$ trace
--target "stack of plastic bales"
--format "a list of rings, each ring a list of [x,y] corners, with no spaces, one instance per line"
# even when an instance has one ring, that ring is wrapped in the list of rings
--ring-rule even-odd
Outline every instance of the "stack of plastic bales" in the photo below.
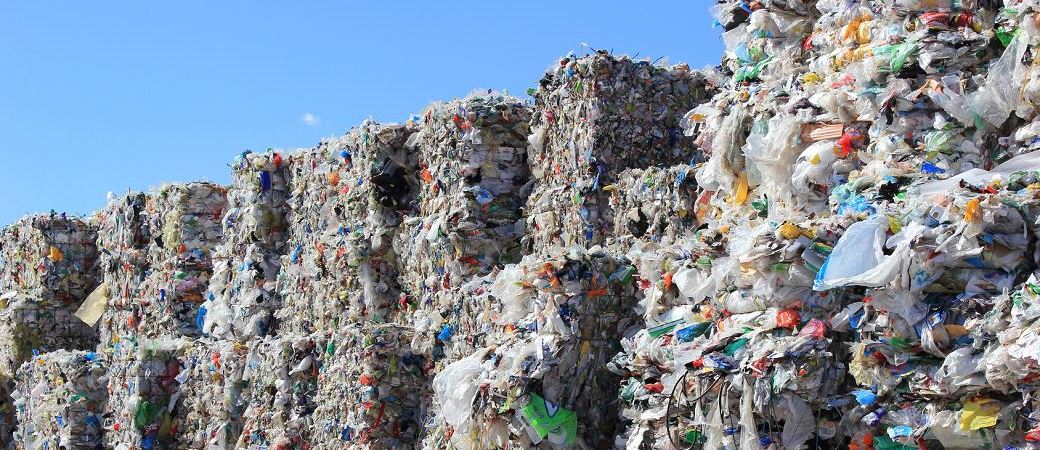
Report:
[[[73,314],[80,303],[98,284],[97,271],[97,249],[90,241],[96,238],[96,227],[86,222],[54,213],[47,215],[29,216],[4,229],[1,241],[3,255],[2,277],[4,293],[0,299],[0,340],[0,378],[9,380],[23,362],[27,361],[33,354],[61,349],[93,349],[97,341],[97,334]]]
[[[16,420],[9,396],[18,367],[37,353],[65,349],[92,349],[97,343],[97,333],[73,315],[79,304],[98,284],[96,265],[97,250],[93,243],[96,238],[96,228],[88,222],[61,214],[52,213],[44,215],[28,216],[4,228],[0,240],[3,264],[0,268],[0,284],[3,294],[0,298],[0,370],[0,444],[8,444]]]
[[[498,327],[483,341],[488,345],[444,368],[435,378],[437,426],[423,443],[428,448],[439,448],[449,443],[460,448],[532,448],[541,442],[602,448],[613,444],[616,422],[618,378],[606,370],[606,365],[616,354],[621,333],[634,323],[633,311],[637,301],[634,279],[634,267],[597,249],[587,250],[575,247],[567,253],[550,257],[529,255],[520,263],[508,266],[498,273],[490,292],[501,304],[500,315],[493,318]]]
[[[177,420],[175,407],[182,396],[180,374],[182,361],[193,343],[179,338],[193,338],[199,335],[197,316],[212,271],[211,258],[221,236],[221,218],[227,208],[224,187],[209,183],[195,183],[166,185],[151,194],[131,193],[112,201],[97,216],[100,229],[98,242],[103,250],[102,258],[106,284],[109,289],[108,307],[100,319],[102,339],[99,349],[107,354],[112,368],[109,378],[111,397],[108,406],[112,420],[106,440],[114,448],[146,447],[157,445],[175,445],[178,441],[178,428],[185,425]]]
[[[701,194],[693,208],[702,223],[693,240],[662,247],[640,243],[628,251],[645,281],[643,329],[632,335],[611,368],[628,379],[621,392],[631,425],[620,438],[628,448],[701,445],[705,448],[849,448],[853,449],[970,448],[1033,448],[1040,439],[1035,397],[1037,362],[1034,354],[1031,274],[1036,271],[1037,201],[1034,110],[1029,48],[1038,41],[1036,2],[1013,2],[1003,9],[991,2],[909,2],[722,2],[715,8],[727,47],[723,69],[731,75],[730,85],[710,102],[689,112],[683,124],[710,158],[695,174]]]
[[[419,189],[417,214],[404,220],[394,244],[400,261],[402,285],[413,304],[423,311],[447,307],[453,302],[452,293],[470,276],[487,274],[494,268],[520,256],[518,239],[522,233],[521,211],[525,195],[523,188],[530,178],[527,168],[526,139],[530,110],[519,100],[504,94],[470,95],[464,99],[430,105],[415,122],[417,132],[410,137],[409,144],[416,149],[418,160]]]
[[[18,414],[18,427],[13,448],[22,450],[56,448],[75,449],[92,449],[103,448],[103,411],[107,400],[106,365],[95,353],[78,351],[59,350],[34,357],[19,370],[14,399]]]
[[[284,257],[278,283],[283,303],[277,314],[277,338],[266,345],[276,348],[307,340],[318,343],[312,359],[313,373],[307,371],[310,396],[319,393],[321,409],[271,401],[272,395],[297,395],[294,384],[275,382],[277,393],[253,389],[249,405],[262,415],[246,424],[249,435],[242,438],[252,447],[274,442],[283,445],[358,445],[395,447],[418,434],[418,390],[426,382],[412,378],[423,373],[409,349],[410,331],[387,322],[402,309],[397,278],[398,260],[390,243],[403,214],[411,212],[418,189],[414,157],[405,144],[411,132],[406,126],[367,121],[343,137],[324,141],[316,147],[293,155],[288,252]]]
[[[100,349],[109,365],[104,442],[113,449],[539,448],[714,449],[1040,449],[1040,168],[1040,84],[1034,52],[1040,43],[1040,0],[929,0],[722,0],[713,9],[727,49],[718,70],[698,72],[599,53],[560,59],[533,91],[535,107],[493,92],[433,105],[404,125],[367,123],[298,153],[245,153],[236,161],[230,190],[199,183],[119,198],[97,216],[105,284],[95,291],[90,225],[55,215],[26,219],[4,231],[0,333],[0,375],[10,377],[22,361],[17,399],[21,446],[96,446],[102,425],[77,383],[98,372],[93,356],[34,352],[79,345],[92,335],[71,313],[88,292],[108,293]],[[13,404],[7,404],[0,425],[10,427]]]
[[[598,52],[584,57],[567,56],[563,58],[542,77],[539,88],[533,91],[536,110],[532,116],[530,141],[531,171],[537,184],[528,201],[526,215],[532,247],[539,250],[553,245],[561,246],[602,244],[612,233],[614,219],[608,196],[601,193],[601,188],[614,182],[624,169],[690,163],[700,160],[700,153],[690,138],[684,135],[680,122],[683,114],[709,97],[713,86],[703,74],[684,65],[667,67]]]
[[[213,257],[213,276],[198,318],[203,327],[202,332],[223,339],[263,336],[272,328],[273,313],[280,305],[280,295],[277,289],[277,279],[288,236],[288,198],[291,179],[290,160],[280,152],[251,153],[247,151],[236,158],[232,166],[232,184],[227,191],[228,209],[222,220],[225,240],[215,249]]]
[[[419,430],[427,427],[427,411],[432,400],[429,377],[446,364],[471,353],[474,335],[460,334],[471,330],[459,328],[461,322],[472,322],[485,305],[473,310],[475,298],[464,295],[469,279],[486,275],[508,261],[517,261],[522,251],[519,240],[523,233],[521,216],[530,178],[527,163],[526,140],[530,115],[529,106],[511,96],[489,92],[472,94],[465,98],[431,105],[408,122],[414,131],[406,143],[415,155],[412,178],[417,182],[415,206],[399,227],[393,244],[397,257],[402,291],[400,309],[394,321],[398,329],[387,335],[403,347],[394,356],[408,365],[394,391],[407,395],[392,402],[375,402],[369,416],[385,415],[383,430],[370,430],[365,433],[370,436],[395,434],[406,436],[414,447],[419,433],[395,431],[387,428],[390,419],[407,424],[420,423]],[[386,381],[380,380],[380,393]]]

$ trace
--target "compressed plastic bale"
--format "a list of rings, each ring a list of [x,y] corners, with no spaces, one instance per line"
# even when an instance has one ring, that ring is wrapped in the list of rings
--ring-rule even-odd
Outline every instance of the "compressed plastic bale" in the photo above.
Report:
[[[106,444],[112,448],[136,448],[148,446],[155,448],[232,448],[240,435],[242,427],[242,413],[245,409],[241,383],[246,351],[243,345],[227,341],[189,340],[137,341],[131,338],[121,341],[112,356],[108,390],[111,394],[107,410]]]
[[[73,311],[62,305],[57,305],[12,293],[5,294],[0,302],[0,338],[3,342],[0,352],[0,377],[9,380],[13,380],[19,368],[36,354],[61,350],[93,350],[98,343],[97,332],[75,316]]]
[[[667,244],[676,240],[695,229],[698,223],[695,210],[697,193],[693,166],[679,165],[663,169],[652,168],[642,169],[628,169],[619,174],[619,181],[613,185],[603,188],[611,193],[610,204],[614,214],[613,228],[610,234],[616,240],[615,245],[622,245],[629,240],[643,240]]]
[[[407,142],[417,152],[420,183],[417,214],[405,219],[394,245],[401,262],[403,287],[416,297],[458,286],[467,276],[486,274],[495,267],[516,258],[521,251],[518,241],[524,230],[519,224],[527,191],[524,187],[529,179],[526,146],[530,109],[516,98],[498,94],[475,94],[463,99],[429,105],[415,124],[417,131]]]
[[[96,264],[98,253],[95,244],[97,232],[95,225],[87,221],[52,212],[44,215],[27,216],[3,228],[0,249],[4,263],[0,272],[0,280],[4,291],[19,291],[28,296],[46,301],[69,305],[78,305],[99,283]]]
[[[225,188],[211,183],[166,184],[151,194],[130,194],[113,202],[98,215],[100,224],[99,243],[104,250],[103,269],[109,292],[109,305],[101,319],[102,343],[107,346],[113,345],[124,336],[154,339],[162,337],[196,336],[200,334],[197,321],[199,310],[212,270],[211,259],[214,249],[222,236],[220,219],[227,208]]]
[[[145,448],[173,448],[179,435],[173,412],[180,395],[181,358],[191,344],[188,340],[178,339],[151,340],[130,338],[120,340],[109,356],[110,368],[108,379],[109,402],[107,407],[108,415],[105,435],[106,447],[118,449]]]
[[[679,124],[683,114],[708,98],[712,89],[706,77],[684,65],[665,67],[623,56],[619,57],[600,51],[584,57],[566,56],[546,72],[534,93],[535,109],[531,123],[532,173],[535,178],[557,184],[565,184],[601,176],[606,183],[624,169],[681,163],[697,158],[698,153],[691,140],[684,136]]]
[[[213,450],[233,448],[241,433],[244,412],[247,407],[241,393],[245,388],[242,383],[247,347],[243,344],[234,342],[201,340],[193,343],[185,352],[180,361],[180,372],[178,376],[178,400],[174,407],[173,416],[178,432],[176,438],[176,448],[189,449],[204,448]]]
[[[13,396],[18,413],[18,424],[13,447],[19,449],[57,448],[89,450],[103,446],[103,414],[108,395],[106,384],[107,363],[98,355],[91,352],[59,350],[34,357],[19,369],[18,378]]]
[[[98,228],[97,244],[100,252],[99,259],[99,272],[108,292],[106,304],[98,328],[101,343],[106,346],[118,341],[127,326],[126,322],[129,316],[123,304],[129,303],[150,264],[148,256],[148,248],[151,243],[152,232],[147,214],[147,207],[151,196],[140,192],[132,192],[118,197],[111,196],[107,205],[94,215]]]
[[[595,447],[612,443],[616,425],[614,411],[617,400],[605,392],[615,392],[617,380],[604,367],[614,355],[622,333],[632,321],[632,306],[637,301],[626,262],[603,254],[575,248],[568,253],[549,256],[528,256],[519,264],[523,269],[522,283],[532,292],[527,313],[521,319],[509,321],[499,318],[498,326],[484,341],[493,346],[479,349],[469,356],[446,367],[435,383],[438,401],[434,407],[436,425],[454,429],[447,435],[435,429],[428,434],[423,446],[436,447],[449,443],[464,448],[488,444],[499,438],[506,440],[495,445],[530,446],[550,436],[540,434],[532,423],[535,408],[526,407],[543,400],[578,414],[574,428],[553,438]],[[485,366],[482,373],[467,369],[461,385],[448,382],[448,378],[460,364]],[[477,383],[477,408],[470,412],[459,409],[473,393],[471,383]]]
[[[389,324],[377,326],[354,326],[341,329],[330,337],[322,356],[323,361],[318,380],[318,404],[313,416],[312,448],[365,448],[384,449],[408,447],[414,449],[423,430],[424,402],[427,396],[429,359],[409,349],[409,342],[414,334],[412,330]]]
[[[590,246],[604,243],[612,235],[615,213],[609,202],[609,197],[601,192],[590,194],[577,185],[559,185],[539,184],[534,187],[528,201],[526,223],[528,234],[524,239],[524,247],[546,251],[550,248],[564,248],[574,245]]]
[[[279,332],[307,333],[337,329],[340,325],[360,321],[386,322],[397,308],[400,291],[397,282],[397,259],[392,247],[392,237],[403,215],[414,202],[417,176],[409,175],[414,157],[403,145],[410,134],[408,127],[366,122],[343,137],[329,140],[297,156],[289,201],[291,210],[287,245],[290,252],[283,257],[277,283],[284,301],[275,315]]]
[[[623,169],[694,162],[703,158],[693,140],[682,132],[680,121],[684,113],[710,97],[713,87],[705,76],[684,66],[666,67],[598,52],[584,57],[566,56],[547,72],[534,92],[535,108],[531,121],[530,152],[532,177],[539,183],[527,204],[527,225],[533,247],[602,244],[610,235],[614,215],[601,188],[614,182]]]
[[[519,192],[529,179],[526,149],[530,108],[518,99],[506,94],[472,94],[466,98],[429,105],[418,119],[413,119],[416,132],[407,143],[417,151],[421,180],[418,212],[423,215],[453,211],[448,215],[463,214],[466,220],[492,226],[514,222],[524,199]]]
[[[313,416],[319,402],[318,391],[319,376],[323,364],[322,355],[328,343],[328,335],[284,335],[250,341],[242,377],[244,385],[249,387],[242,392],[243,400],[247,406],[242,414],[243,430],[235,445],[234,449],[285,448],[302,448],[310,445],[314,431]]]
[[[232,166],[233,172],[232,183],[227,192],[228,208],[222,219],[224,239],[213,253],[213,273],[198,319],[202,326],[201,333],[221,338],[264,336],[272,326],[272,315],[281,302],[276,282],[283,255],[287,253],[286,242],[288,235],[288,197],[292,174],[292,156],[278,151],[270,151],[265,153],[246,152],[236,158]]]
[[[430,105],[412,123],[417,130],[408,141],[418,157],[419,194],[416,212],[406,217],[397,230],[393,244],[398,263],[401,292],[397,324],[414,330],[405,347],[431,363],[430,377],[440,367],[470,353],[484,342],[480,332],[491,327],[487,320],[495,302],[488,302],[482,281],[506,264],[517,261],[524,252],[520,239],[524,232],[522,217],[525,199],[530,192],[530,174],[528,165],[527,138],[531,112],[529,105],[507,95],[479,93],[449,102]],[[429,377],[414,389],[420,398],[418,411],[427,411],[432,400]]]
[[[289,254],[284,257],[278,283],[284,300],[276,315],[279,334],[316,341],[312,362],[314,370],[288,376],[292,379],[314,375],[315,399],[305,412],[267,405],[268,397],[249,398],[249,408],[261,417],[246,423],[247,432],[238,443],[250,447],[274,441],[283,445],[308,445],[314,448],[341,448],[345,446],[392,448],[414,444],[420,428],[419,410],[426,360],[408,350],[413,334],[390,324],[402,310],[401,290],[398,285],[399,261],[390,240],[406,215],[418,212],[419,175],[416,171],[419,150],[404,144],[415,130],[409,125],[383,125],[368,121],[341,138],[328,140],[296,156],[290,203]],[[251,354],[263,356],[267,349]]]

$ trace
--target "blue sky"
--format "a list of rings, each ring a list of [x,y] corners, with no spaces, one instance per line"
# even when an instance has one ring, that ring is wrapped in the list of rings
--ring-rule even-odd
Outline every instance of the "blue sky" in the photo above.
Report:
[[[623,53],[688,63],[695,68],[718,63],[723,47],[707,10],[713,2],[695,0],[648,5],[630,2],[365,2],[268,2],[179,0],[164,2],[3,2],[0,13],[0,224],[10,223],[25,213],[55,210],[86,214],[104,205],[107,191],[143,190],[170,181],[210,180],[227,184],[230,178],[228,163],[244,149],[309,147],[323,137],[341,134],[368,117],[385,122],[402,121],[432,101],[463,96],[475,89],[504,89],[519,96],[535,84],[544,70],[569,51],[583,52],[582,43]]]

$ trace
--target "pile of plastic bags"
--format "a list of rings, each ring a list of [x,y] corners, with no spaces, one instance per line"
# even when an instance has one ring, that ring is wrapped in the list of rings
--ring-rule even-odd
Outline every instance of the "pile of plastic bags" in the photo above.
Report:
[[[751,449],[780,448],[1032,448],[1040,440],[1034,388],[1037,364],[1032,348],[1031,280],[1036,269],[1036,157],[1032,155],[1033,125],[1028,48],[1036,39],[1036,3],[1016,1],[1001,8],[991,2],[908,2],[720,2],[715,9],[727,48],[721,71],[730,81],[711,101],[690,111],[683,123],[709,159],[696,170],[698,230],[670,245],[638,244],[628,251],[649,286],[643,293],[644,328],[627,338],[611,369],[629,378],[621,392],[631,424],[619,441],[628,448],[684,446]]]

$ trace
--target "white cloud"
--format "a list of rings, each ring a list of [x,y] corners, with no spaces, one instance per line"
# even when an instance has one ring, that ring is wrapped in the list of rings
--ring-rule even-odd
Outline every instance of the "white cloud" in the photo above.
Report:
[[[302,114],[301,119],[302,121],[309,126],[315,126],[320,122],[320,118],[312,113],[309,112]]]

